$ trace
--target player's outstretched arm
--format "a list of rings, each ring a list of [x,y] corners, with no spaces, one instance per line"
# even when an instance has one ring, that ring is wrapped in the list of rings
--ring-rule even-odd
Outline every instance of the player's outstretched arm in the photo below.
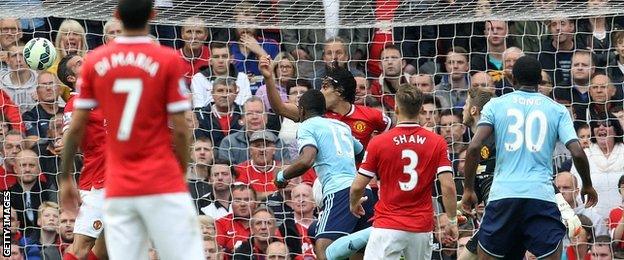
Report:
[[[472,210],[477,202],[477,198],[474,189],[474,182],[480,154],[480,150],[485,140],[490,137],[493,131],[493,126],[485,124],[478,127],[475,135],[469,145],[466,153],[464,173],[465,177],[464,184],[464,193],[462,197],[462,210],[467,213],[470,214]]]
[[[357,174],[351,186],[350,191],[350,210],[352,214],[359,218],[366,213],[361,204],[369,198],[363,197],[366,187],[372,178],[365,176],[361,174]]]
[[[265,55],[260,58],[259,63],[259,69],[262,74],[264,78],[264,82],[266,85],[268,99],[272,109],[278,114],[285,117],[290,119],[296,122],[300,121],[299,115],[298,108],[295,104],[284,103],[281,98],[278,92],[275,80],[273,73],[273,68],[271,59],[269,55]]]
[[[598,200],[597,194],[593,187],[590,174],[590,170],[588,160],[586,155],[577,139],[568,143],[567,146],[568,149],[571,153],[573,159],[574,165],[578,172],[582,180],[581,197],[585,203],[585,207],[590,207],[595,206]],[[587,201],[585,201],[585,195],[587,195]]]
[[[61,207],[65,210],[72,212],[77,213],[80,202],[80,196],[74,180],[71,173],[74,172],[74,159],[78,149],[80,142],[83,138],[89,114],[89,110],[81,109],[76,109],[73,113],[70,127],[64,134],[64,147],[61,158],[61,171],[59,175],[59,191]]]
[[[278,188],[284,188],[286,185],[288,180],[295,178],[302,175],[312,167],[316,158],[317,152],[318,152],[316,147],[309,145],[302,148],[300,155],[290,166],[283,170],[278,173],[275,179],[275,183]]]
[[[190,130],[186,121],[185,116],[185,111],[177,113],[171,114],[170,113],[169,118],[173,126],[173,131],[172,131],[176,157],[180,165],[182,172],[186,172],[190,156],[189,148],[190,134]]]

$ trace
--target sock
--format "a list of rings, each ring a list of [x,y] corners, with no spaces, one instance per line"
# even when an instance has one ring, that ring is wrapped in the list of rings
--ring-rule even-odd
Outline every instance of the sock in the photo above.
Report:
[[[63,260],[78,260],[78,258],[74,255],[72,253],[66,252],[63,256]]]
[[[366,246],[372,230],[372,227],[371,227],[340,238],[335,241],[326,249],[325,253],[328,260],[342,259],[346,259]]]
[[[87,260],[98,260],[98,258],[92,250],[90,250],[87,256]]]

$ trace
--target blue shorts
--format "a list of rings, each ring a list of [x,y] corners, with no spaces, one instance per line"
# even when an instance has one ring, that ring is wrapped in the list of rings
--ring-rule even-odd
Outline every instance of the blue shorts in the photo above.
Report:
[[[478,242],[480,247],[487,253],[492,256],[499,258],[507,258],[507,256],[515,253],[514,250],[518,244],[522,244],[524,248],[534,254],[538,259],[546,257],[556,252],[566,232],[566,228],[562,222],[560,211],[555,203],[534,199],[508,198],[489,202],[486,207],[482,222],[478,232]]]
[[[369,199],[362,204],[366,214],[360,218],[355,217],[350,211],[349,199],[350,188],[346,188],[335,193],[325,196],[324,201],[324,206],[321,215],[314,228],[312,228],[316,234],[314,239],[325,238],[335,240],[341,237],[370,227],[372,224],[369,220],[374,214],[374,206],[376,202],[370,189],[366,189],[365,194]]]

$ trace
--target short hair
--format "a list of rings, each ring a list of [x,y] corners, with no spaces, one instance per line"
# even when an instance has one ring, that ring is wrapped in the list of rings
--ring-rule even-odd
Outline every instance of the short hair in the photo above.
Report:
[[[594,239],[593,223],[591,219],[588,217],[582,214],[577,214],[577,216],[579,219],[581,223],[581,227],[585,230],[588,236],[589,236],[588,243],[593,243]]]
[[[229,87],[234,86],[238,88],[238,87],[236,83],[236,79],[235,79],[231,77],[217,77],[214,81],[212,85],[214,86],[219,85],[223,85]],[[214,90],[214,87],[213,88]]]
[[[215,49],[221,49],[223,48],[228,49],[228,53],[229,51],[229,46],[224,42],[214,41],[209,44],[209,48],[211,51]]]
[[[314,89],[310,89],[300,97],[299,104],[305,111],[318,115],[324,115],[326,111],[326,102],[324,97],[322,93],[318,90]]]
[[[49,208],[53,209],[57,211],[59,211],[59,205],[55,202],[49,201],[45,201],[41,203],[41,204],[38,208],[38,212],[39,216],[41,216],[44,210]]]
[[[399,108],[401,113],[409,117],[414,117],[418,115],[421,109],[423,102],[423,94],[418,88],[413,86],[409,84],[403,84],[399,86],[399,87],[395,96],[396,102]]]
[[[270,208],[266,206],[259,206],[252,212],[252,216],[256,214],[257,213],[262,212],[266,212],[272,215],[272,216],[276,216],[275,215],[274,211]]]
[[[624,110],[624,107],[622,106],[614,106],[610,108],[609,111],[609,112],[614,113],[612,114],[618,113]]]
[[[459,119],[460,121],[461,122],[463,118],[461,113],[459,113],[455,111],[452,109],[445,109],[441,111],[439,115],[441,117],[439,118],[446,116],[453,116]]]
[[[465,58],[469,63],[469,59],[470,60],[468,51],[464,48],[460,46],[454,46],[448,51],[446,56],[448,56],[451,52],[454,53],[459,54],[465,57]]]
[[[589,124],[588,124],[584,122],[581,123],[576,126],[576,130],[577,134],[579,130],[580,131],[582,129],[591,129]]]
[[[263,110],[264,108],[264,102],[260,97],[256,96],[251,96],[244,102],[242,106],[243,112],[246,112],[246,105],[253,102],[261,102],[259,103],[263,104]]]
[[[332,65],[334,66],[328,66],[326,76],[331,78],[338,84],[334,84],[335,88],[341,95],[344,100],[352,104],[355,102],[356,86],[357,84],[352,73],[347,69],[342,67],[337,64]]]
[[[524,56],[525,54],[522,49],[521,49],[517,47],[513,46],[508,48],[504,51],[503,50],[502,56],[503,58],[513,52],[518,52],[522,55],[520,56]]]
[[[57,75],[59,79],[63,84],[72,88],[74,87],[74,83],[68,81],[66,77],[73,76],[77,76],[68,68],[68,63],[73,57],[78,56],[78,55],[74,53],[70,53],[61,59],[58,65],[57,70]]]
[[[613,242],[610,236],[608,235],[599,235],[601,236],[596,236],[592,244],[592,248],[595,246],[608,246],[610,249],[611,254],[613,254],[613,248],[612,244]]]
[[[257,192],[247,184],[245,184],[241,182],[236,182],[231,185],[231,192],[233,195],[234,191],[250,191],[252,195],[252,201],[257,201]]]
[[[618,44],[620,42],[624,41],[624,31],[618,30],[619,31],[614,31],[612,35],[612,40],[614,44]],[[620,55],[622,55],[621,53]]]
[[[106,34],[106,33],[111,26],[115,23],[121,23],[121,21],[119,21],[119,20],[115,18],[110,18],[112,19],[106,20],[108,21],[104,24],[103,29],[104,34]]]
[[[58,83],[57,77],[58,76],[53,73],[49,71],[44,71],[46,70],[39,72],[37,76],[37,80],[38,82],[40,78],[44,75],[49,75],[53,76],[54,82],[57,83]]]
[[[472,106],[476,107],[480,110],[484,107],[486,103],[490,101],[494,96],[494,94],[492,93],[479,88],[470,88],[468,91],[468,95],[470,98],[470,106]]]
[[[595,67],[597,63],[597,59],[595,55],[591,51],[587,50],[579,49],[573,52],[572,60],[575,56],[579,55],[584,56],[588,56],[590,59],[591,64],[590,65],[591,67]]]
[[[391,43],[389,43],[385,45],[381,53],[385,52],[387,50],[396,50],[401,56],[402,58],[402,53],[401,49],[397,46]]]
[[[515,63],[513,67],[513,75],[518,84],[525,86],[532,86],[537,87],[541,81],[541,73],[542,67],[539,61],[533,57],[527,56],[523,56],[518,59]]]
[[[619,178],[618,183],[618,188],[617,186],[618,190],[624,183],[624,174]]]
[[[119,0],[117,8],[120,20],[121,20],[124,28],[129,29],[141,29],[145,27],[150,17],[153,10],[153,5],[152,0]]]
[[[232,176],[234,179],[238,177],[237,176],[236,165],[231,162],[231,160],[222,158],[220,157],[216,157],[218,158],[215,158],[212,164],[211,166],[210,164],[209,175],[208,179],[209,178],[212,176],[212,171],[215,167],[213,166],[218,165],[224,165],[228,166],[229,171]]]
[[[202,215],[198,216],[199,225],[211,225],[211,223],[214,227],[215,223],[215,219],[211,216],[207,215]]]
[[[423,98],[422,105],[428,104],[432,104],[436,107],[436,111],[437,110],[441,109],[441,103],[438,98],[437,96],[434,96],[430,94],[423,94]]]
[[[346,40],[341,37],[337,36],[333,37],[331,37],[325,40],[323,43],[325,45],[333,43],[340,43],[344,46],[347,42]]]
[[[296,86],[300,86],[304,87],[308,90],[313,88],[313,87],[312,83],[308,80],[304,79],[298,79],[294,80],[288,80],[284,86],[286,90],[286,94],[290,94],[290,89]]]
[[[198,26],[196,27],[200,27],[205,31],[203,32],[208,33],[208,30],[206,22],[202,19],[196,16],[191,16],[193,17],[189,17],[183,20],[181,27],[182,31],[185,27]]]

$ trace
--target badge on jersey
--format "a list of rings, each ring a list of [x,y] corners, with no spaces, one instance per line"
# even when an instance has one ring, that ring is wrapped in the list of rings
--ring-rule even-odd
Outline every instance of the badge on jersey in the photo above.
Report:
[[[366,129],[366,123],[358,120],[354,123],[353,128],[354,130],[360,133],[363,133]]]
[[[481,158],[484,159],[488,159],[490,156],[490,151],[488,147],[487,146],[483,146],[480,151]]]

